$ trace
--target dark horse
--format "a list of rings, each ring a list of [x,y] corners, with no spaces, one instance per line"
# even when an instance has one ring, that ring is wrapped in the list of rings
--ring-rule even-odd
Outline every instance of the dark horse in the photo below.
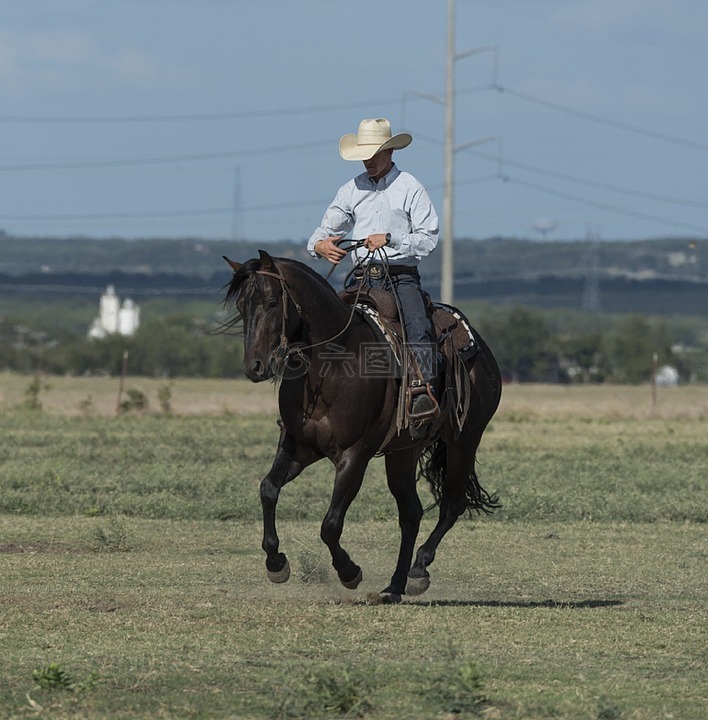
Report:
[[[488,495],[478,482],[475,470],[475,455],[484,430],[497,408],[501,397],[501,380],[498,366],[486,343],[473,331],[477,351],[463,366],[469,377],[469,409],[462,424],[455,424],[444,412],[431,438],[413,441],[407,430],[394,432],[401,378],[357,372],[363,348],[382,341],[368,321],[343,301],[325,279],[300,262],[272,257],[261,249],[259,258],[240,263],[226,259],[234,271],[224,302],[234,313],[229,325],[243,324],[245,373],[252,382],[279,379],[280,438],[272,467],[259,485],[264,525],[263,546],[269,580],[278,583],[289,579],[289,561],[280,550],[275,521],[276,508],[281,488],[314,462],[327,457],[335,467],[334,486],[330,504],[321,526],[321,537],[330,550],[333,565],[343,586],[354,590],[362,580],[362,571],[340,544],[346,513],[361,487],[367,465],[376,454],[384,454],[388,486],[397,503],[401,538],[398,560],[389,585],[379,595],[382,601],[397,602],[402,594],[420,595],[430,584],[428,569],[443,537],[465,510],[490,512],[499,505],[497,497]],[[429,483],[440,512],[438,522],[411,562],[423,510],[416,488],[418,471]]]

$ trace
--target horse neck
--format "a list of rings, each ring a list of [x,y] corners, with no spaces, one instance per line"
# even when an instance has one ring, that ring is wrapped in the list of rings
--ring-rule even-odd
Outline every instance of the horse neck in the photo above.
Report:
[[[306,270],[289,266],[282,269],[292,298],[298,305],[300,309],[300,314],[306,325],[307,341],[314,343],[324,341],[342,332],[350,321],[351,317],[351,311],[329,286],[309,275]]]

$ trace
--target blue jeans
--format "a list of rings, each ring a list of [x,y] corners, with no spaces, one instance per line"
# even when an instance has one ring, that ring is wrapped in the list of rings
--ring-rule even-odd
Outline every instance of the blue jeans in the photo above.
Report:
[[[437,356],[431,322],[427,314],[422,292],[418,270],[413,267],[411,271],[378,278],[368,277],[367,282],[370,286],[382,289],[397,295],[403,317],[407,343],[410,345],[415,356],[424,381],[432,383],[437,374]]]

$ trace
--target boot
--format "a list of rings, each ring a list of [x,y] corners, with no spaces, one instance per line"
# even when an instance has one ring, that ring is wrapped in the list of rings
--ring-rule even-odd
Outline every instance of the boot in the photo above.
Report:
[[[426,434],[431,423],[438,417],[440,410],[434,392],[429,383],[424,386],[420,385],[409,387],[409,392],[413,400],[408,411],[409,423],[409,430],[411,437],[415,440],[423,438]]]

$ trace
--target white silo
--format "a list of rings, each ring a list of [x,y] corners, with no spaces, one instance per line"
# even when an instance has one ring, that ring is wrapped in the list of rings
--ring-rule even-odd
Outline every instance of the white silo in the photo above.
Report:
[[[114,285],[109,285],[100,300],[100,324],[106,334],[110,334],[118,332],[119,326],[119,316],[120,304],[119,299],[116,295]]]
[[[118,323],[118,332],[122,335],[127,336],[131,336],[135,333],[139,326],[139,315],[140,311],[139,306],[135,305],[131,299],[126,298],[119,312]]]

